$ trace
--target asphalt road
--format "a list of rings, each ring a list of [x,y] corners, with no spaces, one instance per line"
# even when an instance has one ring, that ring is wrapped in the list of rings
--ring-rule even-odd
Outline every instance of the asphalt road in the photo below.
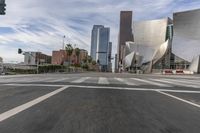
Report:
[[[92,73],[84,73],[80,74],[58,74],[36,75],[2,76],[0,76],[0,133],[86,133],[198,133],[200,130],[200,75],[194,75],[188,76],[182,75],[170,76],[162,75],[142,75],[120,74]]]

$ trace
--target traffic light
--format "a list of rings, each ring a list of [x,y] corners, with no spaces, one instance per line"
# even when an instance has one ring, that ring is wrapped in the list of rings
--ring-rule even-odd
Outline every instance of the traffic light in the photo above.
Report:
[[[22,49],[19,48],[18,50],[18,54],[22,54],[23,50],[22,52]]]
[[[5,14],[6,9],[5,6],[6,8],[5,0],[0,0],[0,15],[5,15],[6,13]]]

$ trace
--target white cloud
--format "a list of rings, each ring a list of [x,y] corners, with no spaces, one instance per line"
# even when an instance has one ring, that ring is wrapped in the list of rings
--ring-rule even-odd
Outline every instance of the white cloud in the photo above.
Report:
[[[23,58],[17,54],[15,50],[19,47],[21,47],[26,50],[41,51],[50,54],[52,50],[56,50],[62,47],[62,36],[65,35],[67,36],[66,42],[76,43],[79,46],[88,50],[90,50],[90,39],[92,26],[95,24],[102,24],[106,26],[111,28],[111,40],[113,43],[113,53],[116,53],[117,43],[118,38],[119,18],[119,14],[121,10],[133,10],[134,14],[134,20],[149,19],[153,19],[163,17],[171,16],[173,11],[191,9],[200,7],[200,3],[198,0],[194,0],[186,3],[187,0],[156,0],[152,1],[146,0],[86,0],[26,0],[18,0],[17,2],[14,0],[6,0],[7,4],[7,12],[6,16],[0,16],[0,27],[8,27],[12,28],[15,32],[7,34],[0,34],[0,56],[2,56],[6,62],[13,61],[11,60],[23,61]],[[7,54],[6,50],[10,50],[10,54]]]

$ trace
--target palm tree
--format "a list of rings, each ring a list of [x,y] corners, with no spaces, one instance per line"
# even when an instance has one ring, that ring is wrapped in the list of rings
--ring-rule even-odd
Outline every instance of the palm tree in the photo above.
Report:
[[[71,56],[73,52],[73,48],[71,44],[67,44],[65,48],[66,51],[68,56],[69,65],[70,67],[71,60]]]
[[[79,48],[75,48],[75,52],[77,59],[77,64],[79,64],[80,49]]]

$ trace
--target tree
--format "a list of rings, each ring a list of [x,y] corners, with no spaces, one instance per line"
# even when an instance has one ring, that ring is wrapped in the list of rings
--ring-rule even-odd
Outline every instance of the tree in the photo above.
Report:
[[[75,52],[77,59],[77,63],[79,64],[80,49],[79,48],[75,48]]]
[[[71,44],[67,44],[65,48],[66,51],[68,56],[69,65],[70,67],[71,61],[71,56],[73,52],[73,48]]]
[[[93,59],[92,58],[91,56],[88,56],[88,62],[91,63]]]
[[[96,65],[97,64],[96,61],[92,61],[92,65]]]

